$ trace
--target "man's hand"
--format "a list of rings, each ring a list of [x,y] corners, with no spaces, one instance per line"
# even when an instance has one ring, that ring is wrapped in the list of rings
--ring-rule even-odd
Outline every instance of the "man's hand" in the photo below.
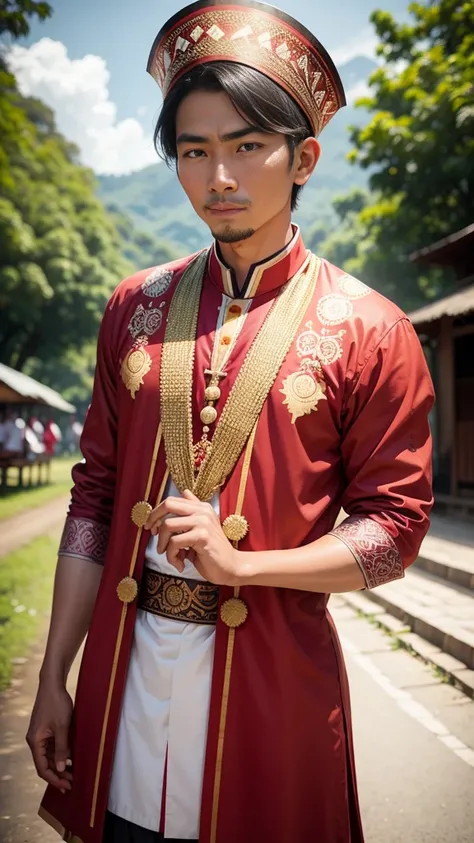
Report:
[[[225,536],[218,518],[212,506],[208,503],[202,503],[191,491],[184,491],[183,497],[169,497],[151,512],[145,526],[154,535],[159,535],[158,546],[158,553],[166,553],[168,561],[181,573],[184,568],[184,562],[190,548],[195,555],[193,562],[198,570],[206,580],[217,585],[235,585],[237,578],[237,565],[238,553]]]
[[[73,707],[71,698],[64,687],[40,684],[26,739],[31,751],[38,775],[48,783],[64,792],[71,789],[72,776],[68,768],[70,763],[69,738],[69,731]]]

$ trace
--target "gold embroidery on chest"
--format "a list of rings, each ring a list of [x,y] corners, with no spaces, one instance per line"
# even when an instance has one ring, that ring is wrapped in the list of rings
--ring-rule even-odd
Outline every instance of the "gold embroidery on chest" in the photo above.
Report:
[[[352,314],[353,310],[353,306],[350,300],[346,297],[340,294],[332,293],[323,297],[318,301],[317,308],[317,316],[322,325],[333,326],[346,321]]]
[[[142,285],[142,292],[148,297],[152,298],[157,297],[165,293],[169,288],[173,279],[173,271],[158,267],[148,275]]]
[[[356,300],[365,297],[371,293],[371,288],[351,275],[345,274],[338,279],[338,286],[342,293],[352,300]]]
[[[295,423],[296,419],[317,409],[320,399],[326,400],[326,385],[324,381],[323,366],[331,365],[343,356],[343,339],[346,333],[344,329],[334,333],[323,327],[320,333],[314,330],[312,321],[308,321],[303,332],[299,334],[296,340],[297,355],[301,359],[299,370],[289,375],[283,382],[283,388],[279,391],[285,395],[284,403],[292,415],[291,423]],[[352,300],[363,298],[370,293],[371,289],[357,279],[347,274],[339,277],[338,284],[341,293],[330,293],[319,299],[316,306],[317,316],[322,325],[334,326],[344,322],[352,316],[353,310]]]
[[[152,366],[151,358],[146,349],[146,346],[148,341],[146,336],[142,336],[137,338],[134,344],[127,354],[121,366],[121,374],[122,380],[125,386],[130,392],[133,400],[140,387],[143,384],[145,375],[149,372]]]
[[[303,370],[293,373],[283,381],[283,388],[279,391],[285,395],[285,399],[283,403],[288,406],[288,409],[292,416],[291,423],[295,425],[296,419],[317,409],[318,402],[322,399],[326,400],[325,392],[326,386],[319,373],[316,368],[315,371]]]
[[[130,333],[134,339],[143,334],[151,336],[161,327],[163,316],[161,308],[144,309],[143,305],[139,304],[136,309],[129,323],[129,329]]]

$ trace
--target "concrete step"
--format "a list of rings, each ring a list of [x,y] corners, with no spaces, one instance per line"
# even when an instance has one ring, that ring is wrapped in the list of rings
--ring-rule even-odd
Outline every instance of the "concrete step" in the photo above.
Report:
[[[469,590],[474,594],[474,528],[467,524],[434,516],[430,532],[423,542],[421,547],[419,556],[415,564],[415,568],[424,570],[448,582]]]
[[[364,614],[373,617],[377,623],[399,639],[401,643],[413,649],[424,659],[430,661],[459,684],[464,685],[463,689],[474,696],[474,594],[467,590],[460,588],[423,571],[412,569],[407,571],[404,579],[361,593],[343,595],[347,602]]]

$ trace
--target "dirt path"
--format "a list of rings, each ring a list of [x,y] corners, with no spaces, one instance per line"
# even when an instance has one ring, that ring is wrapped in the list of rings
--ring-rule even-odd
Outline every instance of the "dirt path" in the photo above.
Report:
[[[56,528],[64,521],[69,500],[69,495],[64,495],[36,508],[28,510],[5,520],[0,523],[0,557],[13,551]]]
[[[38,681],[38,675],[44,651],[49,618],[45,617],[34,644],[24,658],[16,660],[13,679],[9,688],[0,695],[0,842],[5,843],[58,843],[59,836],[36,815],[45,786],[37,776],[25,738]],[[37,532],[44,533],[59,541],[62,524],[45,531],[43,518],[43,529]],[[69,691],[74,693],[79,663],[78,658],[70,674]],[[59,515],[60,521],[64,515],[64,501]]]

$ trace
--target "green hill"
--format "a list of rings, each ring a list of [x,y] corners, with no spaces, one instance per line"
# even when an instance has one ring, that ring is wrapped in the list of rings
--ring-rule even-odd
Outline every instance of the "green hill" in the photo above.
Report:
[[[99,176],[99,197],[111,210],[128,215],[137,228],[162,241],[166,241],[172,250],[185,256],[209,243],[209,233],[207,227],[197,218],[186,197],[174,172],[161,162],[125,176]],[[357,168],[350,166],[345,158],[350,148],[348,126],[355,123],[360,123],[363,115],[350,106],[338,113],[321,136],[322,154],[315,174],[303,192],[295,219],[306,233],[321,224],[328,232],[335,226],[336,220],[331,201],[337,196],[357,186],[363,186],[367,179],[366,174]],[[366,80],[376,65],[369,59],[361,57],[352,60],[340,69],[347,90]]]

